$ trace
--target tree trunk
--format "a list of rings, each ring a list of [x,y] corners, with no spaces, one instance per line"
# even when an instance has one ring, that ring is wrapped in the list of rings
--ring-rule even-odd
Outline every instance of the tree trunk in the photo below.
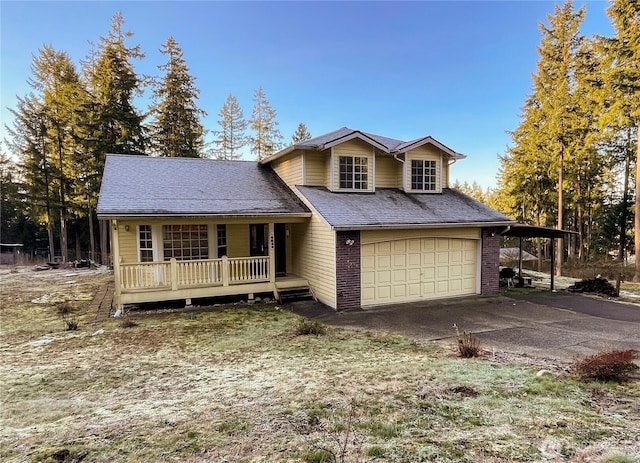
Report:
[[[104,265],[109,264],[108,253],[108,240],[110,225],[108,220],[100,220],[99,225],[100,223],[100,242],[101,250],[100,263]]]
[[[635,190],[636,194],[635,209],[635,218],[634,223],[635,227],[634,232],[635,256],[636,256],[635,263],[635,273],[633,279],[636,283],[640,277],[640,259],[638,259],[638,250],[640,250],[640,121],[638,121],[636,146],[637,150],[636,155],[636,183]]]
[[[89,232],[89,237],[90,241],[89,248],[90,246],[89,253],[89,259],[95,262],[96,258],[95,238],[94,235],[93,222],[92,207],[91,209],[90,199],[88,197],[88,210]]]
[[[563,227],[563,170],[564,146],[560,154],[558,173],[558,213],[557,228],[562,231]],[[557,247],[555,267],[555,276],[556,275],[560,276],[562,271],[562,266],[564,254],[563,251],[563,239],[558,239],[556,243]],[[552,273],[554,269],[551,269]]]
[[[53,224],[51,219],[47,218],[47,231],[49,246],[49,252],[48,261],[50,262],[54,262],[55,254],[55,250],[54,229]]]
[[[625,164],[623,180],[623,205],[620,217],[620,236],[618,254],[619,260],[622,264],[626,262],[626,231],[627,213],[629,197],[628,196],[630,171],[630,148],[631,150],[630,130],[627,131],[627,146],[625,150]]]

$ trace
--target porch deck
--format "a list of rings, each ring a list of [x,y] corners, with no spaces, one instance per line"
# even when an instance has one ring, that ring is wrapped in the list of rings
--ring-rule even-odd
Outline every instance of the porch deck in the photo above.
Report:
[[[279,299],[279,292],[293,289],[308,288],[308,280],[292,275],[276,277],[268,256],[233,258],[225,257],[217,259],[178,261],[174,258],[169,261],[137,263],[119,263],[116,270],[116,277],[118,281],[116,285],[115,304],[117,308],[125,304],[186,299],[189,304],[191,299],[238,295],[246,295],[251,299],[255,293],[273,293],[275,298]]]

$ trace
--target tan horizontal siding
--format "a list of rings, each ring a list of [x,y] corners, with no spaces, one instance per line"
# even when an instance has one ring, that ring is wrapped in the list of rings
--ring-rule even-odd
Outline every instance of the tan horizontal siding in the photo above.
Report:
[[[305,160],[304,165],[305,173],[304,184],[312,186],[324,186],[328,188],[330,187],[329,176],[329,163],[330,155],[328,150],[319,153],[309,151],[305,152]]]
[[[308,223],[291,225],[291,237],[293,260],[293,273],[308,280],[315,296],[324,303],[334,308],[336,307],[335,272],[335,232],[328,227],[315,213]]]
[[[375,184],[376,188],[402,188],[402,168],[403,164],[399,161],[388,155],[377,155],[375,162]]]
[[[139,262],[138,251],[137,223],[133,222],[124,222],[118,221],[118,231],[117,229],[119,243],[120,259],[121,262],[130,263]],[[129,225],[129,231],[126,230],[126,225]]]
[[[273,169],[282,180],[289,186],[301,185],[303,183],[302,160],[301,153],[297,151],[295,156],[290,156],[274,161],[271,165]]]
[[[249,248],[249,238],[250,228],[248,224],[227,224],[227,245],[228,257],[242,257],[249,256],[250,251]]]

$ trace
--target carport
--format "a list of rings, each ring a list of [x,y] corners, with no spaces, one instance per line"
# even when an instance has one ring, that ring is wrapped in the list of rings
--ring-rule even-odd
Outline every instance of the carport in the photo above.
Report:
[[[551,241],[551,260],[550,283],[550,291],[554,290],[555,249],[555,239],[562,239],[569,234],[578,234],[575,232],[547,227],[518,224],[509,225],[500,235],[504,236],[519,237],[519,244],[518,275],[522,275],[523,250],[522,243],[522,238],[549,238]]]

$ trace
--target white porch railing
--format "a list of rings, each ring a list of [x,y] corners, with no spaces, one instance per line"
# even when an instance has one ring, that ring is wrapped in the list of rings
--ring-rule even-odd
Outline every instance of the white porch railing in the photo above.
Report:
[[[188,287],[215,286],[225,286],[248,283],[265,282],[270,280],[269,256],[232,258],[223,257],[218,259],[178,261],[174,259],[163,262],[129,263],[120,263],[119,268],[120,283],[123,291],[147,290],[154,289],[178,290]]]

